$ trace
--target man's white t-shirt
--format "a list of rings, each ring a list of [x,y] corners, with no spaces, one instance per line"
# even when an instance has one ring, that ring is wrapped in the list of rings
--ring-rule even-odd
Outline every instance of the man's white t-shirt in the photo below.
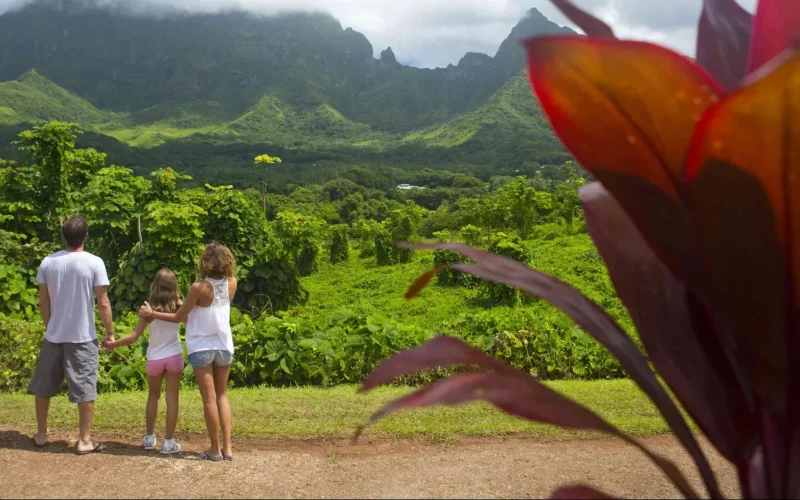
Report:
[[[46,332],[46,339],[52,343],[82,343],[96,340],[94,290],[94,286],[108,286],[109,282],[104,262],[98,257],[86,251],[72,252],[62,250],[44,258],[38,270],[37,279],[38,283],[47,285],[50,304],[51,315]]]

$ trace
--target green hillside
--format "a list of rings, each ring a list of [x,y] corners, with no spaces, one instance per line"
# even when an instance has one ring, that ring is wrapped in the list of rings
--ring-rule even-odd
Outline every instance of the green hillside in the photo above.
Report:
[[[540,108],[533,97],[527,81],[526,72],[522,71],[510,79],[503,88],[490,98],[486,104],[475,110],[443,124],[416,131],[404,137],[403,141],[419,141],[427,146],[454,147],[462,145],[471,140],[502,140],[504,137],[538,139],[542,141],[543,145],[552,147],[557,142]]]
[[[0,125],[10,125],[26,123],[36,123],[51,120],[71,121],[80,123],[84,126],[92,126],[115,118],[113,113],[99,110],[85,100],[67,91],[43,77],[35,70],[30,70],[15,80],[0,82]]]

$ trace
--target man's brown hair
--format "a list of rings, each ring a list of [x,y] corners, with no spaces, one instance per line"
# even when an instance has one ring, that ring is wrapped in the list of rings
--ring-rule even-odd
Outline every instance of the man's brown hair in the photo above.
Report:
[[[78,248],[83,245],[88,235],[88,225],[85,219],[79,216],[72,216],[64,223],[61,229],[62,235],[68,248]]]

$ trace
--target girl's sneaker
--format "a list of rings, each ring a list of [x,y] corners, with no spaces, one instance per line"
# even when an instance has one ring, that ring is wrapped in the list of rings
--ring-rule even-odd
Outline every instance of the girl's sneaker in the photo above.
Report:
[[[154,435],[145,435],[143,439],[143,448],[146,450],[152,450],[155,448],[156,444],[156,436]]]
[[[173,439],[165,439],[162,444],[160,454],[175,454],[180,452],[181,448],[179,444]]]

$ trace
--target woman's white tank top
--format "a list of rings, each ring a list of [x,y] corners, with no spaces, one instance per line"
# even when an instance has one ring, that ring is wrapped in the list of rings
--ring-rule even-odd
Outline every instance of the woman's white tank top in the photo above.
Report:
[[[214,298],[212,304],[207,307],[196,305],[189,314],[186,326],[186,345],[188,354],[208,350],[224,350],[233,353],[234,349],[230,321],[230,304],[228,282],[228,277],[218,280],[210,278],[204,279],[213,286]]]
[[[149,325],[150,336],[147,351],[147,360],[157,360],[166,358],[177,355],[182,355],[183,351],[179,336],[179,330],[180,324],[158,320],[153,320]]]

